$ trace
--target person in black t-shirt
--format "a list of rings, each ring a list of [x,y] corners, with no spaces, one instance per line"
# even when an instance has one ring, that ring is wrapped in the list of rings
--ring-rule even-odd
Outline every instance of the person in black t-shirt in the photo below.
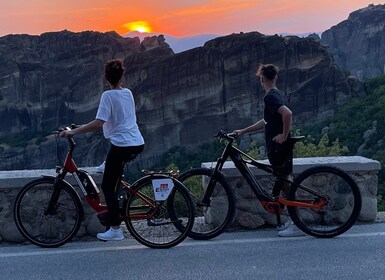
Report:
[[[276,85],[278,77],[278,67],[272,64],[261,64],[258,69],[256,74],[260,79],[261,85],[265,91],[264,102],[264,118],[258,121],[252,125],[242,129],[236,130],[232,132],[240,136],[246,133],[255,131],[265,128],[265,141],[268,159],[273,166],[279,166],[283,175],[291,176],[292,170],[292,150],[286,141],[289,137],[292,123],[292,112],[287,106],[287,102],[284,93],[279,90]],[[297,236],[304,235],[290,220],[283,225],[278,225],[279,236]],[[281,190],[286,194],[288,193],[289,185],[279,179],[275,184],[273,190],[273,195],[278,196]]]

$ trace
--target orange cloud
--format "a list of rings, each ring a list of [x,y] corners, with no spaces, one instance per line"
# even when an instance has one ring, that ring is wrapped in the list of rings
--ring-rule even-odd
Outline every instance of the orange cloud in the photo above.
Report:
[[[210,2],[205,5],[196,5],[196,6],[180,10],[175,12],[174,16],[198,15],[214,15],[222,13],[232,12],[236,12],[238,10],[242,10],[253,7],[257,6],[259,1],[247,1],[241,0],[243,1],[220,0],[216,0]]]
[[[316,32],[325,30],[347,18],[350,12],[365,7],[369,4],[383,4],[383,0],[326,0],[320,1],[298,0],[194,0],[183,1],[177,0],[161,1],[157,0],[133,1],[113,0],[71,0],[61,1],[43,0],[35,1],[14,0],[10,1],[3,1],[0,11],[0,36],[16,33],[39,34],[45,32],[67,29],[73,31],[93,30],[102,32],[114,30],[121,34],[125,34],[129,30],[135,29],[126,24],[140,20],[147,21],[153,32],[167,34],[175,36],[186,36],[205,33],[220,34],[229,34],[242,31],[257,31],[269,34],[284,32]]]

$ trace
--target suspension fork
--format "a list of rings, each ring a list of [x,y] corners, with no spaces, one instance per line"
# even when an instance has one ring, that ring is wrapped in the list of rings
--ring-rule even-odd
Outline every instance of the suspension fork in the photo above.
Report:
[[[210,178],[209,184],[208,185],[204,194],[201,202],[197,202],[198,205],[201,206],[210,206],[211,199],[210,199],[213,193],[215,185],[216,185],[217,181],[215,177],[216,177],[216,169],[212,171],[212,175]]]
[[[217,181],[216,177],[220,176],[220,172],[228,156],[227,152],[227,148],[226,148],[222,155],[217,161],[217,163],[214,169],[211,173],[210,180],[208,184],[205,192],[201,201],[196,203],[200,206],[210,206],[211,199],[210,199],[213,193],[215,185],[216,185]]]
[[[49,215],[53,213],[56,210],[57,206],[58,199],[59,199],[62,187],[61,186],[61,180],[62,180],[59,175],[55,178],[53,191],[48,205],[44,213],[45,215]]]

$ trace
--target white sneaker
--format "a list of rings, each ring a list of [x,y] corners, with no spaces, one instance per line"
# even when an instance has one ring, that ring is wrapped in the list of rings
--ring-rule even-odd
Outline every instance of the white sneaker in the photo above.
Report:
[[[305,233],[301,231],[298,227],[293,224],[287,228],[278,232],[278,236],[283,237],[295,237],[304,236],[305,234]]]
[[[291,220],[292,219],[288,219],[285,223],[281,224],[276,227],[276,230],[281,231],[285,230],[286,229],[292,225],[293,224]]]
[[[105,160],[101,165],[96,168],[96,171],[99,173],[104,173],[105,165]]]
[[[123,232],[121,228],[117,229],[113,229],[112,226],[109,230],[103,233],[99,233],[97,234],[97,238],[104,241],[119,241],[124,239],[124,237]]]

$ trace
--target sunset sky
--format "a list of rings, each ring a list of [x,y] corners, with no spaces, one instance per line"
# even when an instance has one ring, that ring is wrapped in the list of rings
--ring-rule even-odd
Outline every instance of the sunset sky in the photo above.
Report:
[[[0,19],[0,36],[11,34],[30,34],[37,35],[45,32],[67,30],[75,32],[87,30],[91,30],[104,32],[114,30],[123,35],[133,30],[161,33],[177,37],[181,37],[202,34],[213,34],[224,35],[234,33],[256,31],[266,34],[285,33],[299,34],[309,32],[321,32],[346,19],[351,11],[366,7],[370,3],[383,5],[384,1],[359,0],[145,0],[141,1],[117,0],[1,0]]]

